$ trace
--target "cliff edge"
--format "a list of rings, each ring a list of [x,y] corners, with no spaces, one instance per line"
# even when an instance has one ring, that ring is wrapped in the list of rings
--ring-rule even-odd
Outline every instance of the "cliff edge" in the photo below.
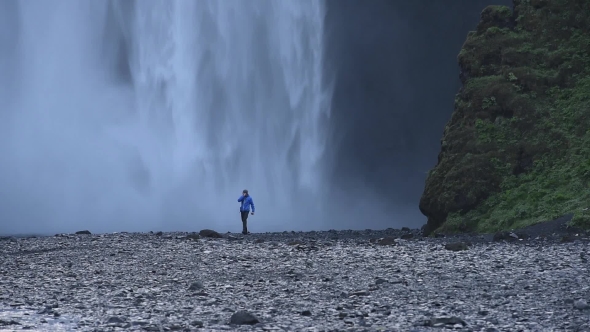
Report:
[[[570,212],[574,212],[574,223],[590,225],[590,106],[590,0],[514,0],[513,10],[504,6],[490,6],[484,9],[476,30],[469,33],[458,57],[462,87],[456,96],[454,112],[444,131],[437,165],[429,172],[420,204],[420,211],[429,218],[424,231],[430,233],[436,230],[448,232],[484,232],[521,227],[541,221],[550,220]]]

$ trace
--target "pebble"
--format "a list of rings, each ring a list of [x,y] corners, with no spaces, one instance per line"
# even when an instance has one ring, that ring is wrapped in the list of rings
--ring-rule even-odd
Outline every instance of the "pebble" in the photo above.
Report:
[[[512,331],[589,330],[590,270],[581,253],[587,252],[588,238],[562,243],[558,241],[487,241],[475,239],[423,238],[409,230],[401,232],[369,230],[239,235],[202,232],[199,238],[187,236],[194,233],[136,233],[59,235],[54,237],[20,238],[0,243],[0,329],[20,330],[69,331],[124,330],[128,331],[221,330],[291,331],[298,330],[421,331]]]

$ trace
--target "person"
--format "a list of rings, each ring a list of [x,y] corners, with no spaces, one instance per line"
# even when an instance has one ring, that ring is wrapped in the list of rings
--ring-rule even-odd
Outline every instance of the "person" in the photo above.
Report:
[[[246,235],[250,233],[247,228],[247,219],[250,212],[250,206],[251,208],[251,215],[254,215],[255,211],[255,206],[252,197],[249,195],[248,190],[244,189],[241,196],[237,200],[241,203],[240,210],[241,218],[243,226],[242,234]]]

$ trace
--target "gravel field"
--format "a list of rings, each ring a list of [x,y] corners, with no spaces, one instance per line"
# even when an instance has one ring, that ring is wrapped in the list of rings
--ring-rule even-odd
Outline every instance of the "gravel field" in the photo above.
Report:
[[[590,266],[587,261],[589,239],[587,233],[569,235],[557,234],[517,240],[514,233],[505,237],[477,236],[422,238],[416,230],[389,230],[380,231],[341,231],[239,235],[210,232],[194,233],[135,233],[59,235],[50,237],[20,238],[5,237],[0,240],[0,330],[76,331],[213,331],[217,330],[300,331],[442,331],[590,331]]]

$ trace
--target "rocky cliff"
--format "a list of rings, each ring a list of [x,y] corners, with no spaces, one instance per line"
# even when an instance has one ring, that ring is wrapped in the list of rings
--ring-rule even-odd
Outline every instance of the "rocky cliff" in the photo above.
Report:
[[[582,224],[590,222],[590,165],[590,0],[514,0],[513,9],[502,6],[490,6],[484,9],[476,30],[469,33],[458,57],[462,87],[456,96],[454,113],[444,130],[437,166],[429,172],[419,209],[429,218],[425,229],[428,234],[435,230],[466,232],[478,232],[520,227],[540,221],[549,220],[569,212],[575,212],[574,222]]]

